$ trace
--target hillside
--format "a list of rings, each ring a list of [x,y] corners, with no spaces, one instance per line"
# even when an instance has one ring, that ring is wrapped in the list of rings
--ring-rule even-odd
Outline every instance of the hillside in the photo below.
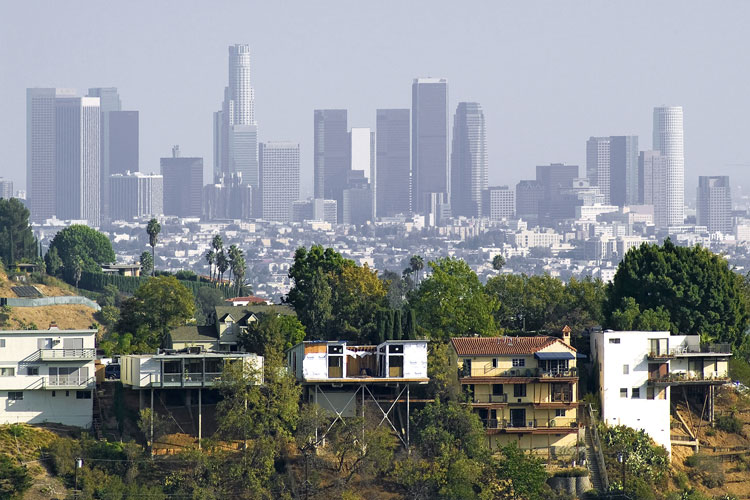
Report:
[[[55,322],[59,328],[64,329],[87,328],[95,322],[93,309],[82,305],[56,305],[52,306],[28,307],[10,307],[10,314],[8,319],[0,323],[0,330],[19,329],[28,329],[35,326],[42,329],[47,328],[51,322]],[[18,283],[9,279],[5,271],[0,266],[0,297],[17,297],[11,287],[30,284],[34,286],[46,297],[66,296],[75,295],[74,290],[69,285],[51,278],[47,284],[27,283]]]

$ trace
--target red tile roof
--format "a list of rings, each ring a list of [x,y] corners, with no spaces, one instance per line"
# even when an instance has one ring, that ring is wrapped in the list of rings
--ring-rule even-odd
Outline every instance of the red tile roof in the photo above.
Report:
[[[527,354],[532,354],[557,342],[562,342],[559,338],[546,336],[526,337],[515,337],[503,336],[501,337],[466,337],[452,338],[451,342],[458,355],[463,356],[486,355]],[[576,351],[571,346],[570,350]]]

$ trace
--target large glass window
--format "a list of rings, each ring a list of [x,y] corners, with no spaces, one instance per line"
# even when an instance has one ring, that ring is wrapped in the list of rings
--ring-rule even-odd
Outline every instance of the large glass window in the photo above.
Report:
[[[520,398],[521,397],[526,397],[527,393],[527,388],[526,384],[514,384],[514,397]]]

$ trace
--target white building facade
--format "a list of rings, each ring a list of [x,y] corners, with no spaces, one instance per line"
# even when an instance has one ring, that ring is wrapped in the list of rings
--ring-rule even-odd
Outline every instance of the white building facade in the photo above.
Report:
[[[91,427],[93,415],[93,392],[95,388],[94,368],[96,330],[62,330],[52,327],[47,330],[14,330],[0,331],[0,424],[27,423],[54,423],[82,427]]]

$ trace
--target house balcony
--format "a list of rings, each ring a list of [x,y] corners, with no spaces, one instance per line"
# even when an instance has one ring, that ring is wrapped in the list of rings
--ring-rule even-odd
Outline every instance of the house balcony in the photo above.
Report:
[[[464,368],[458,369],[458,377],[462,384],[487,383],[529,383],[536,380],[549,382],[562,381],[565,379],[577,379],[578,375],[577,368],[550,370],[543,370],[537,367],[535,368],[517,368],[502,370],[496,368],[492,369],[475,369],[470,372]]]
[[[487,419],[481,420],[488,433],[497,433],[501,432],[512,433],[558,434],[577,432],[578,426],[577,421],[567,418],[561,419],[540,420],[536,419],[528,420],[522,422],[504,419]]]
[[[72,375],[60,375],[56,376],[47,376],[42,378],[42,389],[53,390],[77,389],[78,390],[91,389],[96,385],[95,377],[83,378]]]
[[[44,361],[91,361],[95,359],[95,348],[83,348],[81,349],[39,349],[39,360]]]
[[[731,381],[730,377],[724,374],[720,374],[715,372],[711,374],[695,373],[688,373],[681,372],[677,373],[669,373],[665,376],[657,377],[650,376],[647,382],[651,385],[659,387],[697,385],[722,385]]]
[[[730,344],[726,343],[717,343],[715,344],[703,344],[699,346],[683,346],[670,349],[670,352],[676,357],[702,357],[706,356],[715,357],[720,357],[731,356],[732,353]]]
[[[489,394],[483,394],[479,395],[474,395],[473,400],[473,404],[478,405],[503,404],[506,404],[508,399],[508,395],[506,394],[495,395]]]
[[[165,373],[160,376],[157,374],[151,374],[148,385],[155,388],[160,387],[164,388],[177,387],[209,387],[214,385],[221,377],[222,373]]]

